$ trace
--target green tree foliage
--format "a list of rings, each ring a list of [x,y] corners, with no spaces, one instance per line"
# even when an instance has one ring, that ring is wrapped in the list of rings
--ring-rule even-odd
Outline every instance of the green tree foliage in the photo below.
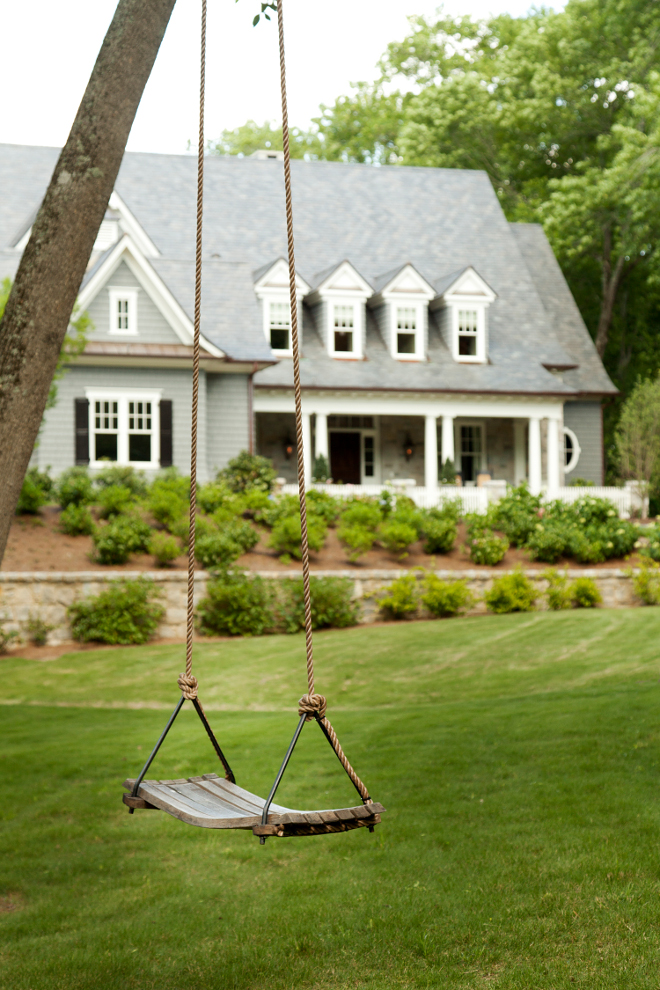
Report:
[[[636,480],[640,484],[642,497],[646,497],[653,481],[657,485],[660,478],[660,376],[652,380],[639,380],[628,398],[622,406],[619,422],[615,435],[620,470],[624,477]]]
[[[269,121],[259,124],[249,119],[245,124],[233,129],[225,129],[218,140],[208,142],[209,153],[226,156],[248,157],[258,150],[274,150],[281,151],[283,147],[282,127],[276,125]],[[323,153],[323,142],[315,128],[307,131],[292,127],[290,131],[290,150],[292,158],[318,159],[326,157]]]

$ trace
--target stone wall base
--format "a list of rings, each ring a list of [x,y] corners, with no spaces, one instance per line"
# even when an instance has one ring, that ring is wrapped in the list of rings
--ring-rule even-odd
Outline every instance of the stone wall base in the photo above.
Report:
[[[91,572],[0,572],[0,620],[6,630],[16,630],[23,641],[29,640],[28,624],[31,617],[40,619],[51,627],[48,642],[54,645],[72,640],[67,614],[67,607],[77,601],[100,593],[110,582],[140,576],[150,579],[160,588],[166,612],[158,631],[159,637],[185,640],[186,629],[187,576],[185,572]],[[376,622],[380,617],[375,595],[408,570],[345,570],[341,571],[314,572],[314,576],[347,577],[353,582],[353,596],[361,601],[361,623]],[[594,578],[602,596],[604,608],[618,608],[636,606],[641,604],[634,594],[630,571],[614,569],[569,569],[566,573],[570,581],[579,576]],[[479,598],[491,587],[493,579],[511,571],[491,570],[466,570],[461,572],[437,570],[436,574],[443,580],[465,579],[473,593]],[[210,574],[198,571],[195,578],[195,603],[204,597]],[[536,585],[541,596],[548,586],[538,570],[530,570],[525,573]],[[261,572],[262,578],[286,580],[300,575],[277,572]],[[485,603],[480,599],[472,610],[473,614],[486,613]],[[545,597],[539,597],[536,608],[546,609]]]

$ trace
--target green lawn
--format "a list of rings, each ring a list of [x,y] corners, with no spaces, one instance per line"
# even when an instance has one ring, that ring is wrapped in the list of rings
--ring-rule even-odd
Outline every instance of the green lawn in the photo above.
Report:
[[[251,834],[193,829],[157,811],[129,815],[120,803],[123,777],[136,773],[177,698],[176,677],[183,665],[182,647],[146,647],[81,653],[50,662],[0,660],[1,853],[0,858],[0,989],[7,990],[105,988],[152,990],[307,990],[311,988],[518,988],[524,990],[659,988],[660,802],[659,792],[660,608],[485,617],[326,632],[316,636],[317,688],[329,697],[329,715],[353,764],[388,811],[377,831],[258,843]],[[198,645],[195,662],[203,701],[241,784],[260,793],[267,791],[296,722],[296,700],[305,689],[303,640],[296,636]],[[307,726],[277,800],[294,807],[325,807],[354,801],[354,792],[317,727]],[[194,712],[183,711],[154,769],[156,777],[182,776],[219,769]]]

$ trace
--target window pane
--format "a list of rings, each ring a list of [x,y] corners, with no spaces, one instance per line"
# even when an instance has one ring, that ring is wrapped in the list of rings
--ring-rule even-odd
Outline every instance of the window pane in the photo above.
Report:
[[[477,344],[476,337],[472,336],[461,335],[459,338],[459,356],[476,356],[477,351],[476,346]]]
[[[353,332],[335,331],[334,336],[334,350],[337,352],[353,352]]]
[[[270,320],[269,318],[270,327],[289,328],[290,324],[290,307],[288,303],[270,303]]]
[[[117,434],[104,434],[100,433],[95,435],[95,457],[96,461],[104,459],[111,461],[117,461]]]
[[[133,402],[129,402],[129,414],[133,415],[135,411],[135,403]]]
[[[374,438],[370,436],[364,436],[364,473],[366,477],[374,477]]]
[[[409,333],[397,333],[397,353],[402,354],[415,354],[415,334]]]
[[[459,313],[459,333],[477,333],[477,311],[465,311],[461,310]]]
[[[280,329],[271,327],[270,334],[270,345],[273,350],[289,350],[289,329]]]
[[[564,433],[564,463],[566,467],[568,465],[573,455],[573,451],[574,447],[572,438],[568,435]]]
[[[416,310],[413,308],[397,308],[397,330],[417,330],[416,319]]]
[[[146,462],[151,461],[151,436],[148,434],[131,434],[129,437],[129,460]]]
[[[354,306],[334,306],[334,324],[335,328],[344,329],[353,329],[354,325]]]

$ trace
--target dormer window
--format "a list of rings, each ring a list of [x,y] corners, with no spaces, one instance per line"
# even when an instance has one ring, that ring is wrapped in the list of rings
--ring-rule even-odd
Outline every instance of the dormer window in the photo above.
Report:
[[[396,350],[398,355],[414,355],[416,352],[416,337],[418,326],[417,310],[414,308],[405,307],[405,308],[398,307],[396,316],[397,324],[397,329]]]
[[[428,317],[428,304],[435,294],[433,288],[409,262],[376,280],[376,292],[369,304],[373,309],[383,337],[392,358],[401,361],[421,361],[425,360]]]
[[[335,353],[353,353],[354,349],[354,307],[351,305],[334,305],[334,311],[333,348]]]
[[[289,286],[289,274],[288,263],[281,258],[256,273],[255,292],[262,305],[264,334],[276,357],[292,357],[291,316]],[[309,290],[309,286],[300,276],[296,274],[296,286],[298,302],[298,318],[299,338],[302,346],[302,298]]]
[[[291,341],[290,330],[291,326],[290,309],[290,304],[287,302],[269,302],[269,308],[270,346],[275,351],[291,352]]]
[[[439,320],[441,333],[453,359],[458,363],[488,363],[487,332],[487,311],[489,306],[497,298],[496,294],[472,267],[468,267],[441,280],[436,285],[437,295],[431,305],[432,309],[439,310]]]
[[[109,292],[110,307],[109,328],[109,333],[115,335],[137,335],[138,331],[137,320],[137,303],[138,289],[132,288],[110,287]]]

